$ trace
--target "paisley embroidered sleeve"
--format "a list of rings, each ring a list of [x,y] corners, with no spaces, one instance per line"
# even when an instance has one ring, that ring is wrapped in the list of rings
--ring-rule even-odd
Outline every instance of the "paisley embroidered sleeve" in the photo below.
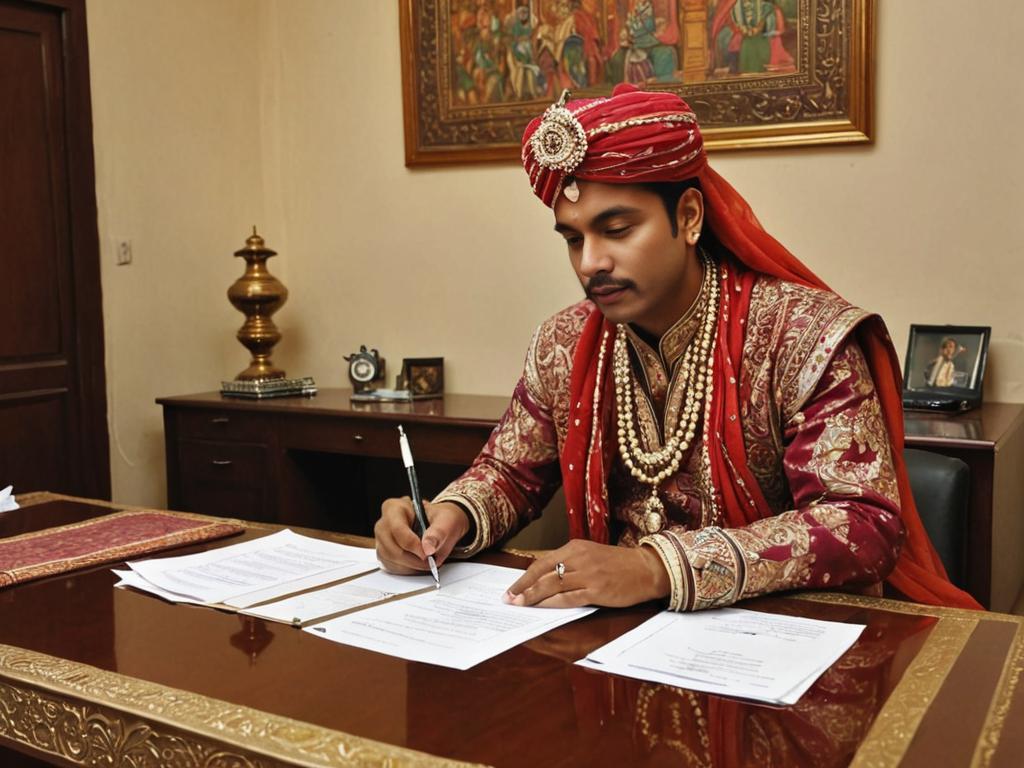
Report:
[[[453,557],[467,557],[507,539],[539,515],[561,482],[555,425],[548,390],[538,370],[538,351],[550,329],[543,325],[534,336],[524,372],[516,387],[509,407],[472,466],[433,500],[459,503],[470,515],[475,527],[471,542],[454,549]]]
[[[868,367],[856,342],[848,339],[836,352],[813,393],[783,426],[783,468],[793,501],[793,509],[737,529],[709,527],[693,531],[675,527],[640,541],[657,549],[670,573],[672,582],[671,609],[693,610],[730,604],[741,599],[779,590],[877,583],[886,577],[896,561],[904,534],[898,492],[887,431]]]

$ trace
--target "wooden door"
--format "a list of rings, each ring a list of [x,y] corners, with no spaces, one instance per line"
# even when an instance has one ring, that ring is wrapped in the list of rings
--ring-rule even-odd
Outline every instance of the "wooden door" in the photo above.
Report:
[[[13,482],[16,494],[41,489],[109,499],[110,487],[101,295],[84,0],[0,1],[0,487]]]

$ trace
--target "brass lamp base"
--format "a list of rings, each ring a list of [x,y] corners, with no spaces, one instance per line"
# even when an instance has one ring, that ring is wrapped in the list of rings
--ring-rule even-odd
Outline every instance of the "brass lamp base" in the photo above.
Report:
[[[236,376],[236,380],[251,381],[279,379],[285,377],[285,371],[275,366],[271,358],[271,351],[282,336],[270,317],[287,301],[288,290],[279,280],[268,272],[265,261],[277,253],[265,247],[264,240],[258,234],[254,225],[252,235],[246,240],[246,247],[234,253],[246,260],[246,271],[228,290],[228,297],[232,304],[247,317],[237,334],[238,340],[250,351],[252,358],[250,365]]]
[[[317,395],[317,388],[314,381],[310,376],[297,379],[276,378],[272,379],[222,381],[221,394],[227,397],[258,399],[299,396],[311,397]]]
[[[254,358],[253,363],[243,371],[236,375],[235,379],[241,381],[259,381],[285,378],[285,371],[273,365],[268,356],[267,360],[258,360]]]

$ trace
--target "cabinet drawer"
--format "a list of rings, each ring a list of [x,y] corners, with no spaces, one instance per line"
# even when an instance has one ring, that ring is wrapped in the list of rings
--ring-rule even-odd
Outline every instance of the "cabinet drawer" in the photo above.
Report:
[[[192,440],[182,440],[179,444],[179,458],[181,474],[181,504],[186,511],[258,521],[267,521],[273,516],[270,501],[270,471],[267,448],[263,445]]]
[[[400,458],[398,422],[370,419],[332,419],[328,421],[305,418],[289,418],[282,423],[281,434],[282,447],[298,447],[302,449],[353,455],[390,458]]]
[[[400,459],[398,425],[404,422],[381,419],[357,418],[333,419],[329,421],[306,418],[289,418],[282,421],[280,430],[282,447],[379,458]],[[416,461],[450,464],[466,467],[472,463],[489,438],[491,429],[487,427],[469,427],[438,423],[424,423],[410,420],[404,423]]]
[[[270,442],[271,428],[270,420],[262,415],[241,412],[228,409],[192,409],[176,411],[179,438],[214,441],[231,441],[257,443]]]

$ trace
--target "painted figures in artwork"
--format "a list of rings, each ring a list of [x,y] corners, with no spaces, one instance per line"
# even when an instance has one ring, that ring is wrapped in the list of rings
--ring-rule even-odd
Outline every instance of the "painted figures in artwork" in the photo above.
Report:
[[[516,100],[530,100],[538,98],[544,94],[544,78],[535,57],[533,39],[537,21],[528,4],[524,2],[516,6],[515,10],[504,21],[504,31],[507,49],[506,57],[511,88]]]
[[[779,4],[762,0],[724,0],[717,4],[711,27],[711,40],[714,46],[716,66],[715,72],[722,74],[759,74],[794,70],[794,61],[783,45],[782,38],[786,28],[786,22],[783,11]]]
[[[453,102],[464,106],[555,99],[565,87],[574,90],[607,88],[623,82],[639,84],[682,83],[784,74],[795,71],[797,0],[645,0],[450,0],[450,67]],[[698,20],[706,29],[706,39],[686,39],[686,20]]]

